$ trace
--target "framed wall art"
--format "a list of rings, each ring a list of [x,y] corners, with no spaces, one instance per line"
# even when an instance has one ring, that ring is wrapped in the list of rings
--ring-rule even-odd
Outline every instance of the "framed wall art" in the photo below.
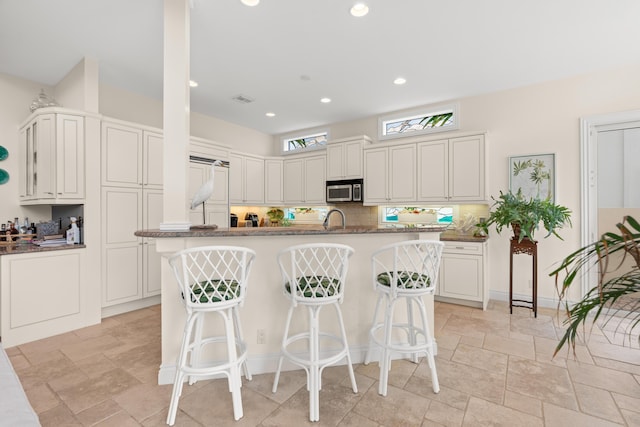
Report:
[[[514,194],[520,189],[526,198],[548,199],[555,202],[555,154],[538,154],[534,155],[515,156],[509,157],[509,188]]]

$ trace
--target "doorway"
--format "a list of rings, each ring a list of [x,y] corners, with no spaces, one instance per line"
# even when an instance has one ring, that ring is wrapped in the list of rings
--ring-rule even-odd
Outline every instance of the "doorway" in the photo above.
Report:
[[[623,215],[633,215],[637,220],[640,216],[640,168],[636,167],[640,156],[640,110],[614,113],[581,118],[581,216],[581,246],[585,246],[596,241],[604,231],[617,231],[615,224],[622,221]],[[582,295],[597,285],[597,269],[590,269],[582,274]]]

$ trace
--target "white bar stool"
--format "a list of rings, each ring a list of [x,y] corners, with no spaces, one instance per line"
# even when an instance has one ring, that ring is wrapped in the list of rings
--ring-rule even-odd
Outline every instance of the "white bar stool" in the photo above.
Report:
[[[166,424],[174,424],[185,376],[189,378],[189,384],[193,384],[198,377],[210,377],[217,374],[224,374],[227,378],[232,398],[235,421],[243,417],[243,411],[240,390],[242,385],[241,368],[244,364],[244,376],[251,381],[251,376],[246,365],[247,349],[243,338],[238,309],[243,304],[247,291],[247,279],[256,252],[247,248],[231,246],[207,246],[187,249],[177,252],[168,259],[180,288],[187,315],[180,352],[178,358],[172,395]],[[206,314],[211,312],[219,314],[224,321],[225,335],[203,337],[203,321]],[[206,345],[226,343],[226,361],[209,363],[200,359],[202,350]]]
[[[324,368],[346,357],[353,392],[357,394],[357,387],[348,346],[343,319],[339,305],[343,300],[345,280],[348,268],[348,258],[355,252],[351,247],[339,244],[318,243],[298,245],[283,249],[276,256],[282,274],[284,293],[291,303],[288,313],[282,344],[280,357],[272,391],[276,393],[283,360],[285,358],[306,370],[307,376],[307,388],[309,392],[310,408],[310,421],[319,421],[319,392],[321,388],[321,376]],[[321,308],[331,304],[335,309],[342,336],[319,331],[319,316]],[[299,304],[308,308],[309,330],[289,336],[289,332],[294,311]],[[320,339],[326,339],[339,344],[339,349],[329,350],[330,355],[320,358]],[[305,352],[295,352],[289,346],[301,340],[309,342]]]
[[[370,344],[365,359],[365,365],[370,362],[371,352],[376,344],[381,350],[379,362],[380,369],[379,394],[383,396],[387,395],[388,375],[391,368],[391,356],[393,352],[412,355],[412,361],[417,364],[419,353],[425,353],[431,371],[433,391],[438,394],[439,388],[433,349],[434,339],[431,335],[425,306],[422,297],[434,293],[444,244],[440,241],[420,240],[413,240],[383,246],[372,254],[373,286],[378,295],[370,336]],[[407,322],[394,322],[394,306],[401,298],[405,298],[407,310]],[[420,323],[416,324],[413,311],[413,303],[417,305],[421,319]],[[400,341],[393,336],[394,331],[403,331],[407,341]],[[378,314],[384,303],[384,320],[378,323]]]

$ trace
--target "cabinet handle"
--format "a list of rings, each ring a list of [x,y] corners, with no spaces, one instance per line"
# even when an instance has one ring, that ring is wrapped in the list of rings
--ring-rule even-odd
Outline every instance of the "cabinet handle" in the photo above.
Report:
[[[460,250],[466,249],[464,247],[460,246],[456,246],[456,249],[462,249]]]

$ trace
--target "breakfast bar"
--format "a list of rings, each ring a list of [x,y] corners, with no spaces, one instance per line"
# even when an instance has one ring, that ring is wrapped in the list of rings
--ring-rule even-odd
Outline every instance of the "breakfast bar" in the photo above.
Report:
[[[207,229],[184,231],[139,230],[135,235],[156,239],[158,251],[163,255],[162,270],[162,363],[158,378],[160,384],[168,384],[173,382],[176,358],[180,345],[185,317],[180,291],[166,258],[184,248],[211,245],[228,245],[248,247],[256,251],[257,255],[250,274],[246,300],[240,314],[249,355],[248,364],[252,374],[272,372],[276,370],[283,330],[289,303],[284,296],[275,255],[283,248],[298,244],[317,242],[340,243],[353,247],[356,251],[350,259],[342,310],[353,363],[362,362],[368,345],[368,335],[376,302],[376,297],[371,280],[371,253],[383,245],[401,241],[419,239],[439,240],[439,236],[444,227],[438,226],[419,228],[415,227],[395,228],[363,227],[330,228],[325,230],[322,226],[295,226],[291,227],[250,227]],[[429,314],[433,316],[433,296],[425,299]],[[301,330],[306,324],[306,318],[301,317],[292,323],[301,325]],[[338,326],[329,323],[327,327],[332,328]],[[429,322],[433,330],[433,318]]]

